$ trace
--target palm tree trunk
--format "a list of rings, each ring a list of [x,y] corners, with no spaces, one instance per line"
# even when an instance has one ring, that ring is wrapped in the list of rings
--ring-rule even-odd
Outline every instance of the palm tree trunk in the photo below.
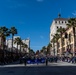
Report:
[[[21,51],[21,43],[20,45],[20,53]]]
[[[5,52],[4,48],[5,50],[4,45],[4,35],[2,38],[2,47],[3,53],[2,55],[3,59],[3,63],[5,59]]]
[[[53,47],[54,57],[55,55],[55,44],[53,42]]]
[[[26,48],[26,53],[27,51],[27,46]]]
[[[57,55],[58,53],[58,40],[57,42]]]
[[[12,44],[11,55],[12,60],[13,58],[13,37],[14,35],[12,33]]]
[[[17,44],[17,48],[16,53],[18,53],[18,42]]]
[[[21,56],[21,43],[20,45],[20,58]]]
[[[17,45],[17,50],[18,48],[18,43]]]
[[[12,33],[12,53],[13,51],[13,37],[14,35]]]
[[[2,50],[4,50],[4,45],[3,36],[2,39]]]
[[[61,46],[62,48],[60,54],[61,52],[61,56],[63,52],[63,48],[62,37],[62,32],[61,35]]]
[[[73,57],[75,54],[75,50],[76,46],[75,48],[76,44],[76,40],[75,31],[75,27],[73,27],[73,31],[74,37],[74,46]]]

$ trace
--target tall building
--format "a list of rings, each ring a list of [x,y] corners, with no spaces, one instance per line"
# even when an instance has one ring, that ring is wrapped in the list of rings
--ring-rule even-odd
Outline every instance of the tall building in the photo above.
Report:
[[[29,53],[30,43],[30,39],[25,39],[21,41],[23,41],[23,43],[24,43],[29,47],[25,48],[26,52]]]
[[[26,52],[29,52],[30,43],[30,39],[25,39],[21,41],[23,41],[23,43],[25,43],[28,47],[28,49],[27,47]],[[6,44],[9,49],[13,48],[12,47],[12,39],[8,39],[7,41],[6,39]],[[17,43],[14,43],[13,41],[13,47],[16,48],[17,48]],[[20,39],[20,36],[14,36],[13,40],[14,42],[15,38],[19,37]],[[18,50],[20,50],[20,45],[18,45]],[[23,48],[21,48],[21,51],[23,51]]]
[[[12,48],[12,38],[8,38],[10,39],[6,40],[6,45],[9,47],[7,48]],[[15,38],[19,37],[20,39],[20,36],[14,36],[13,39],[13,47],[17,48],[17,43],[14,43]]]
[[[24,43],[28,46],[29,49],[30,45],[30,39],[26,39],[22,40],[23,42]]]
[[[71,55],[75,56],[76,53],[76,36],[74,36],[74,28],[71,27],[66,29],[66,31],[62,34],[62,39],[61,38],[58,39],[58,44],[59,46],[58,46],[58,56],[60,56],[61,57],[62,55],[67,56],[67,57]],[[60,44],[63,43],[63,45]],[[66,35],[65,35],[66,32]],[[63,40],[61,41],[61,40]]]
[[[62,18],[60,13],[59,15],[58,13],[58,18],[55,18],[52,23],[50,27],[50,43],[51,41],[53,38],[53,37],[56,33],[58,28],[63,27],[61,28],[66,28],[67,26],[66,25],[68,22],[68,18]],[[58,55],[57,54],[57,47],[55,45],[55,49],[52,48],[51,54],[53,54],[54,56],[54,52],[55,50],[55,55]]]

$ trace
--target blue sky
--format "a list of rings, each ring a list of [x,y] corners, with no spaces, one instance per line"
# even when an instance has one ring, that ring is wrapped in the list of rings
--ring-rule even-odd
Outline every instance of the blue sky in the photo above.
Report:
[[[58,17],[58,13],[61,12],[62,17],[67,17],[65,18],[71,17],[75,17],[76,15],[76,0],[69,0],[69,3],[68,0],[0,0],[0,26],[5,26],[9,28],[12,26],[15,26],[17,28],[18,32],[18,34],[16,35],[21,36],[22,39],[30,38],[30,44],[31,48],[35,50],[35,51],[37,50],[39,50],[43,47],[41,46],[46,46],[49,42],[50,24],[51,25],[53,19]]]

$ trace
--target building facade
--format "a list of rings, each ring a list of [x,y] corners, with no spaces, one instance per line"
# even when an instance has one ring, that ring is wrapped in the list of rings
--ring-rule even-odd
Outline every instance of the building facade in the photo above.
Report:
[[[74,56],[76,52],[76,40],[75,42],[76,38],[75,40],[76,36],[76,34],[74,39],[74,37],[73,28],[71,27],[72,28],[68,28],[65,33],[62,34],[62,44],[64,45],[61,45],[61,38],[59,38],[58,42],[59,44],[58,49],[58,53],[56,53],[60,56],[65,55],[67,52],[67,55],[72,54]],[[67,34],[66,35],[66,33],[67,33]]]
[[[25,49],[28,54],[29,50],[30,44],[30,39],[25,39],[21,41],[26,44],[28,46],[26,50],[25,48],[24,51]],[[11,50],[12,46],[12,39],[8,39],[7,41],[6,39],[6,44],[8,49]],[[13,41],[13,48],[17,49],[17,43],[14,43],[15,38],[19,37],[20,39],[20,36],[14,36]],[[18,45],[18,50],[20,50],[20,45]],[[23,49],[21,46],[21,52],[23,52]]]
[[[68,23],[68,19],[66,18],[62,18],[60,14],[59,13],[58,18],[54,19],[50,27],[50,43],[52,41],[53,37],[56,33],[58,28],[63,27],[61,28],[66,28],[67,27],[66,24]],[[57,55],[57,45],[55,43],[55,47],[51,49],[51,55],[52,55]],[[53,45],[53,44],[52,43],[52,45]],[[55,53],[56,54],[54,54],[54,53]]]
[[[6,40],[6,44],[9,49],[13,48],[12,47],[12,38],[8,38],[10,39]],[[13,39],[13,47],[16,48],[17,48],[17,43],[14,43],[15,38],[19,37],[20,39],[20,36],[14,36]],[[18,46],[18,50],[20,47],[21,46]]]
[[[27,53],[29,53],[30,43],[30,39],[24,39],[26,40],[22,40],[24,44],[25,43],[28,47],[24,49]]]

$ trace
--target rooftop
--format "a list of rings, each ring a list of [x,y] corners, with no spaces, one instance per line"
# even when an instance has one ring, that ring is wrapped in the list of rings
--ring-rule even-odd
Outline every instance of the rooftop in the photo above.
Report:
[[[59,20],[64,21],[69,19],[67,18],[61,18],[61,14],[59,12],[58,17],[58,18],[53,19],[56,21],[61,21]]]
[[[56,18],[53,20],[57,21],[62,20],[63,21],[68,20],[68,18]]]

